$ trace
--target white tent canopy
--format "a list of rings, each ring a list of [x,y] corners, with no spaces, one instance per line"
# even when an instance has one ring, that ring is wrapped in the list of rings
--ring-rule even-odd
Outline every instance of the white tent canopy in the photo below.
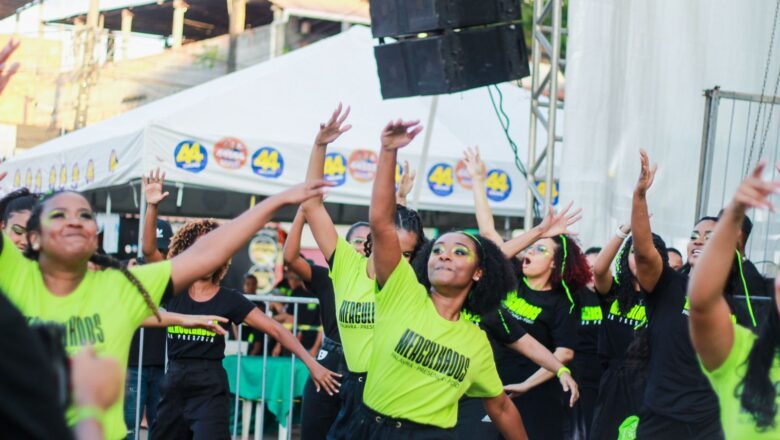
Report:
[[[27,186],[39,191],[66,188],[89,190],[126,185],[159,166],[168,174],[168,180],[193,187],[267,196],[303,180],[311,144],[321,122],[327,119],[338,102],[352,105],[352,129],[330,147],[331,158],[326,166],[326,177],[340,185],[332,190],[328,202],[352,205],[368,205],[379,134],[385,123],[392,118],[419,119],[426,123],[431,109],[431,96],[382,101],[369,28],[357,26],[344,33],[270,61],[233,73],[43,144],[1,165],[0,171],[8,171],[11,187]],[[458,165],[463,148],[479,144],[489,169],[494,171],[489,195],[496,214],[518,216],[523,212],[526,186],[514,163],[514,157],[485,88],[440,97],[431,136],[429,155],[416,182],[421,186],[419,209],[455,212],[473,212],[471,191],[463,184]],[[509,133],[522,146],[519,156],[525,159],[529,116],[529,93],[510,84],[502,84],[503,108],[511,118]],[[416,170],[419,166],[424,135],[400,153],[400,160],[408,160]]]

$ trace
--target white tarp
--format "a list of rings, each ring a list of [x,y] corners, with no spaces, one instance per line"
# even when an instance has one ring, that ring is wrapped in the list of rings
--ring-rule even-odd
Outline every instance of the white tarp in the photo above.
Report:
[[[167,172],[169,181],[246,193],[268,195],[303,180],[311,146],[320,122],[326,120],[339,101],[353,106],[349,122],[355,127],[331,146],[325,177],[339,184],[330,194],[329,202],[364,205],[368,204],[380,131],[390,118],[428,119],[432,97],[422,97],[382,101],[369,28],[355,26],[351,30],[281,57],[189,89],[44,144],[0,166],[9,173],[11,186],[27,185],[38,191],[68,187],[86,190],[124,184],[159,166]],[[481,145],[483,157],[493,172],[489,194],[497,215],[522,215],[526,188],[485,88],[440,97],[432,134],[429,157],[423,170],[418,170],[417,184],[422,186],[420,209],[462,212],[473,212],[472,196],[457,171],[462,150],[471,145]],[[521,145],[527,144],[530,92],[503,83],[504,109],[511,119],[510,134]],[[399,155],[417,169],[424,138],[423,134]],[[519,153],[523,159],[527,154],[524,146]]]
[[[619,223],[629,220],[632,193],[639,171],[638,148],[646,148],[652,160],[659,162],[659,170],[649,197],[653,228],[669,242],[683,249],[694,220],[704,106],[703,90],[719,85],[725,90],[759,94],[761,88],[775,4],[769,0],[738,2],[723,0],[571,0],[568,22],[566,109],[567,115],[564,134],[566,152],[561,156],[561,193],[563,201],[574,200],[586,209],[579,227],[584,244],[604,243]],[[772,94],[779,63],[775,61],[771,64],[767,94]],[[775,43],[774,60],[780,60],[780,43]],[[739,179],[734,179],[727,192],[732,193]],[[747,148],[740,139],[732,148]]]

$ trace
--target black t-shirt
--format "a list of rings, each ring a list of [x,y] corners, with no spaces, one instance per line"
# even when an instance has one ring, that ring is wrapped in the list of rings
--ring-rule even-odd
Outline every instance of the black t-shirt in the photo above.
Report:
[[[65,422],[64,410],[58,403],[56,376],[44,349],[41,339],[32,332],[21,313],[0,292],[0,332],[3,336],[0,340],[0,352],[4,356],[0,366],[0,426],[1,438],[16,439],[71,439],[72,435]]]
[[[478,324],[487,334],[490,340],[505,345],[509,345],[515,342],[527,334],[518,320],[511,317],[509,311],[504,306],[500,306],[492,312],[481,315],[478,319]]]
[[[582,287],[577,292],[577,306],[574,312],[578,315],[577,326],[577,331],[578,341],[575,350],[577,354],[586,354],[597,355],[598,336],[603,322],[604,315],[602,305],[603,300],[600,295],[592,291],[586,287]]]
[[[308,350],[313,346],[316,340],[320,325],[320,317],[319,306],[316,304],[298,304],[298,330],[301,337],[301,344]],[[314,295],[302,286],[293,291],[292,296],[300,298],[314,298]],[[289,304],[289,309],[287,313],[294,314],[294,304]]]
[[[323,326],[324,336],[332,340],[340,343],[340,336],[338,330],[336,317],[335,296],[332,282],[330,278],[328,268],[312,265],[311,270],[312,274],[311,281],[305,284],[306,289],[315,297],[319,300],[319,312],[321,325]]]
[[[606,309],[605,318],[599,331],[598,348],[599,359],[605,367],[617,367],[624,363],[628,347],[635,337],[636,332],[647,325],[647,320],[644,293],[637,292],[633,293],[639,297],[638,302],[630,307],[625,312],[621,311],[617,297],[617,287],[614,283],[607,298],[614,298]]]
[[[168,302],[168,311],[182,314],[195,315],[215,315],[227,318],[231,323],[240,324],[256,306],[246,298],[242,292],[224,287],[220,287],[219,291],[210,300],[203,302],[194,301],[187,292],[174,297]],[[171,325],[168,329],[168,355],[170,359],[197,359],[220,360],[224,358],[225,344],[225,338],[207,330],[199,329],[187,329]],[[225,323],[221,325],[227,329],[230,323]]]
[[[701,423],[710,420],[714,423],[719,423],[719,406],[717,398],[708,381],[702,373],[689,337],[687,301],[686,299],[687,277],[665,266],[654,290],[646,295],[648,322],[648,334],[651,354],[645,396],[645,406],[655,413],[687,423]]]
[[[517,294],[511,292],[503,303],[509,312],[508,317],[518,322],[524,330],[552,352],[557,347],[575,349],[577,341],[577,317],[576,310],[571,310],[571,305],[564,291],[560,289],[555,289],[548,291],[537,291],[530,288],[524,283],[520,283]],[[494,353],[498,371],[503,383],[516,383],[521,382],[538,370],[539,366],[527,358],[504,346],[494,346]]]

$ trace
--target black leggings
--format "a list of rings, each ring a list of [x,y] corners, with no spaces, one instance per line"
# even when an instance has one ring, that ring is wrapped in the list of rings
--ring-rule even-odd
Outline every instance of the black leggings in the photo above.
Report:
[[[724,435],[721,425],[720,418],[716,417],[696,423],[684,422],[655,413],[646,410],[642,412],[636,437],[637,440],[653,440],[657,439],[672,440],[724,440]]]
[[[561,386],[557,380],[552,379],[534,388],[525,394],[513,400],[521,415],[529,440],[563,440],[566,415],[563,404],[563,394]]]
[[[617,438],[620,425],[630,416],[639,416],[644,398],[644,392],[645,384],[643,380],[621,363],[608,367],[602,377],[593,417],[590,435],[590,440],[613,440]]]
[[[317,393],[316,386],[310,377],[306,382],[303,394],[301,416],[301,440],[321,440],[325,439],[342,406],[342,398],[338,395],[329,395],[324,389]],[[347,370],[341,345],[330,339],[324,338],[317,360],[323,366],[332,371],[344,374]]]
[[[331,440],[351,439],[355,438],[348,425],[363,403],[363,395],[366,379],[366,373],[357,373],[347,372],[343,377],[339,394],[342,400],[341,409],[328,434],[326,439]]]
[[[168,371],[162,381],[161,390],[162,396],[151,432],[150,439],[169,440],[190,439],[197,440],[227,440],[231,437],[229,432],[230,402],[227,375],[220,361],[207,361],[203,360],[175,361],[169,363]]]

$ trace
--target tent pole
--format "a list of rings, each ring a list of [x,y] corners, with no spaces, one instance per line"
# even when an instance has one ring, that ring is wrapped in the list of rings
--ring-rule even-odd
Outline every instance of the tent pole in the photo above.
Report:
[[[420,177],[424,176],[424,171],[426,166],[433,130],[435,120],[438,106],[439,96],[432,96],[430,109],[426,126],[423,148],[417,168],[417,172]],[[415,210],[419,210],[419,201],[421,193],[422,185],[419,180],[415,186],[412,205]]]

